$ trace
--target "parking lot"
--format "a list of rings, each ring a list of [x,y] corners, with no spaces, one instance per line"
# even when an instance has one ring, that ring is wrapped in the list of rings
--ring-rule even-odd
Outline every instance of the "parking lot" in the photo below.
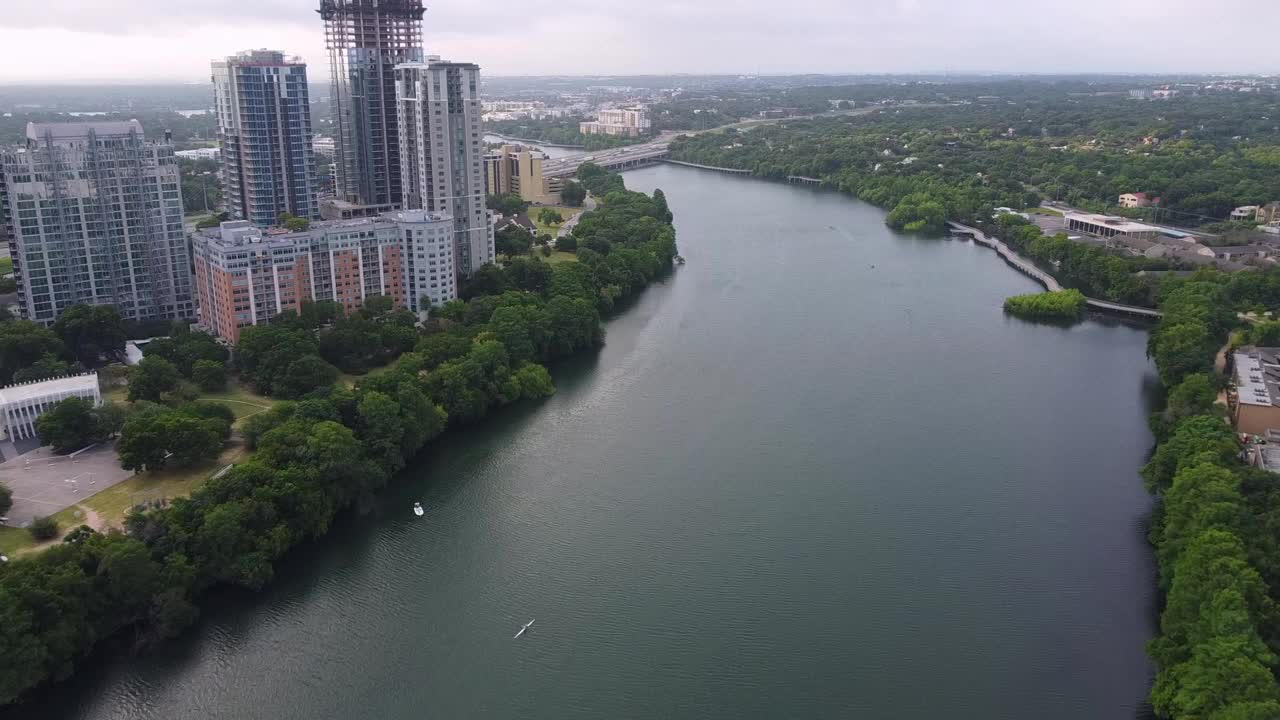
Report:
[[[47,446],[0,464],[0,481],[13,490],[13,506],[7,514],[9,527],[26,527],[34,517],[53,514],[132,476],[134,472],[120,468],[117,454],[109,443],[80,452],[76,457],[54,455]]]

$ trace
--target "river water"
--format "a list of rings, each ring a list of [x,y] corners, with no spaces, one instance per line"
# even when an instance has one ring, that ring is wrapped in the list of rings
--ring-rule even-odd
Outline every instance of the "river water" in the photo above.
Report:
[[[532,146],[540,150],[549,158],[553,159],[575,154],[586,153],[587,151],[581,148],[569,148],[547,145],[542,145],[507,139],[500,136],[489,134],[484,135],[485,143],[514,144],[523,144]]]
[[[1141,716],[1151,671],[1142,646],[1153,630],[1153,564],[1142,534],[1149,503],[1136,472],[1151,442],[1145,423],[1154,381],[1143,328],[1097,319],[1068,328],[1026,323],[1001,314],[1003,297],[1036,288],[985,249],[962,241],[901,237],[885,229],[882,211],[836,194],[664,165],[626,174],[631,188],[666,190],[687,262],[609,323],[607,346],[598,354],[553,369],[560,392],[546,403],[501,413],[479,427],[446,436],[364,515],[346,518],[321,542],[291,555],[264,594],[220,594],[190,635],[142,658],[101,658],[15,716],[93,720],[159,718],[834,718],[1124,720]],[[537,621],[519,641],[511,637],[530,618]],[[421,520],[409,511],[416,499],[428,508]]]

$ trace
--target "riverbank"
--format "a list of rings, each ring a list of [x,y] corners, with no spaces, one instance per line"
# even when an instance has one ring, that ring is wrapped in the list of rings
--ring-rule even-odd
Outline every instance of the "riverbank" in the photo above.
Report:
[[[598,348],[602,341],[601,316],[669,272],[676,249],[670,213],[660,192],[651,197],[617,188],[598,209],[579,220],[578,233],[586,242],[607,234],[609,248],[597,258],[551,265],[533,260],[486,272],[486,288],[468,287],[471,302],[454,301],[434,310],[438,320],[419,335],[407,317],[412,351],[403,352],[391,368],[364,377],[353,390],[335,386],[338,369],[328,366],[319,350],[344,324],[340,319],[329,330],[287,321],[245,328],[236,351],[241,378],[278,397],[308,397],[303,403],[282,403],[256,416],[245,434],[255,453],[251,459],[207,481],[188,498],[130,514],[124,534],[86,534],[51,551],[0,565],[0,638],[8,651],[0,654],[0,702],[10,703],[35,686],[63,678],[102,640],[130,630],[139,646],[158,643],[185,630],[197,617],[196,605],[215,588],[231,585],[259,592],[270,583],[282,558],[295,547],[326,535],[339,513],[367,501],[447,428],[476,423],[499,407],[548,398],[556,389],[544,364]],[[283,383],[287,367],[318,367],[305,387]],[[77,593],[62,592],[78,577]],[[48,597],[59,598],[51,614]]]
[[[975,228],[952,221],[948,221],[948,226],[956,233],[969,237],[979,244],[992,249],[1009,265],[1040,283],[1049,292],[1057,292],[1064,289],[1060,282],[1050,273],[1042,269],[1029,259],[1022,256],[998,238],[990,236]],[[1160,310],[1116,303],[1085,296],[1086,305],[1094,310],[1155,321],[1161,317]]]

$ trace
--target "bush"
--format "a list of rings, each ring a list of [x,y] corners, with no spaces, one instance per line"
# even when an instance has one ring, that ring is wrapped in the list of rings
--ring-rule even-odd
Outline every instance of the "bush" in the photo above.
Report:
[[[11,509],[13,504],[12,495],[12,490],[6,485],[0,482],[0,515],[4,515]]]
[[[57,537],[60,529],[57,522],[51,516],[35,517],[27,530],[36,541],[45,541]]]
[[[556,240],[556,249],[567,252],[575,252],[577,249],[577,239],[571,235],[567,235]]]
[[[206,360],[198,360],[193,364],[192,379],[200,389],[206,392],[217,392],[225,389],[227,380],[226,368],[222,363]]]
[[[1020,317],[1036,319],[1077,319],[1083,315],[1087,302],[1085,296],[1074,288],[1061,291],[1029,294],[1010,297],[1004,302],[1004,311]]]

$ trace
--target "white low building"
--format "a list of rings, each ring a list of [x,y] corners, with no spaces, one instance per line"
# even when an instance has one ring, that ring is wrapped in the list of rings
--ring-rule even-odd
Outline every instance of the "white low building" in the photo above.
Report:
[[[96,407],[102,403],[97,373],[86,374],[18,384],[0,388],[0,408],[4,421],[3,435],[11,440],[29,438],[37,436],[35,424],[38,417],[60,401],[72,397],[79,397],[91,400]]]

